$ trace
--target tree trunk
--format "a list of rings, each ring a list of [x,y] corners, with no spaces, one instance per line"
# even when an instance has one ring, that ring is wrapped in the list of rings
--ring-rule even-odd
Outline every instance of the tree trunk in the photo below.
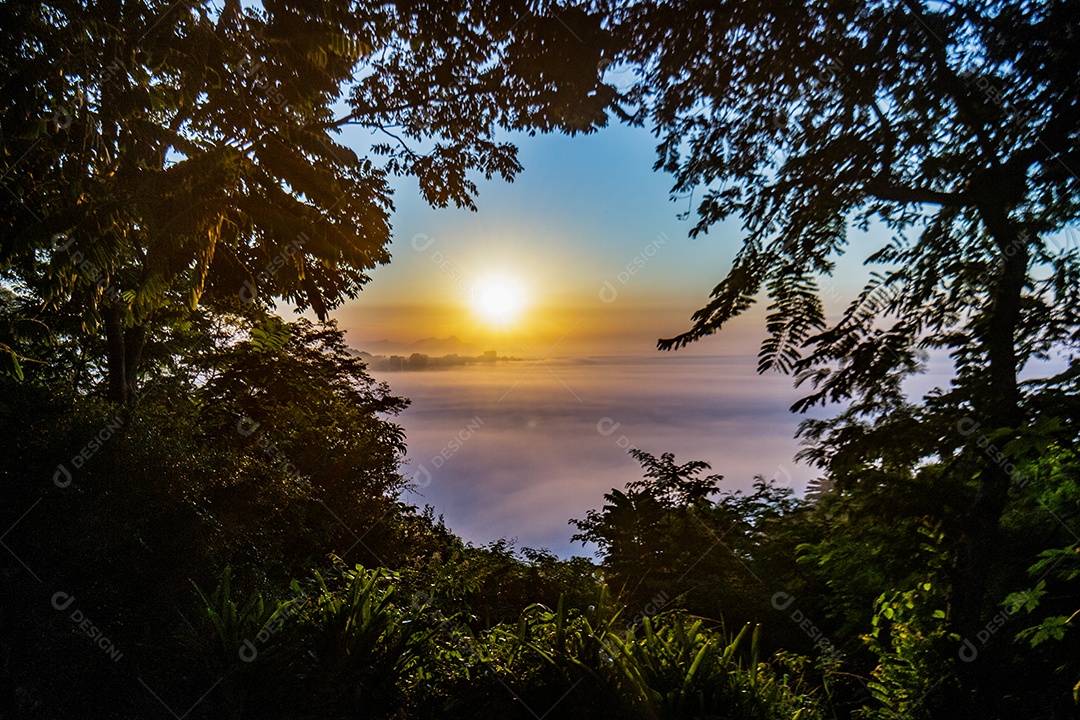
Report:
[[[141,356],[145,344],[146,330],[145,325],[136,325],[127,329],[125,333],[125,356],[124,373],[125,392],[128,404],[132,406],[137,398],[138,385],[137,380],[137,374],[141,364]]]
[[[991,569],[999,540],[999,523],[1007,504],[1011,479],[1003,461],[983,453],[979,458],[980,474],[976,496],[963,520],[963,533],[959,541],[952,567],[948,620],[949,629],[976,648],[974,658],[970,648],[960,654],[959,675],[966,717],[982,717],[982,706],[991,699],[978,694],[980,671],[985,662],[977,657],[981,644],[977,636],[987,621],[983,612]],[[992,296],[987,329],[984,339],[988,360],[989,379],[986,397],[975,406],[983,412],[976,438],[1002,428],[1016,429],[1023,422],[1018,381],[1017,330],[1019,325],[1022,295],[1028,272],[1029,254],[1028,242],[1011,223],[1005,209],[1000,206],[980,208],[980,214],[999,251],[1001,274]],[[1002,438],[993,443],[1000,448],[1009,438]]]
[[[108,381],[107,398],[112,402],[126,405],[128,400],[127,396],[125,334],[119,309],[114,306],[109,306],[105,311],[105,322],[107,353],[107,369]]]
[[[111,305],[105,311],[105,322],[107,353],[107,372],[108,380],[107,397],[110,401],[127,406],[134,404],[137,391],[137,374],[146,337],[146,329],[144,325],[138,325],[128,328],[124,327],[119,307]]]

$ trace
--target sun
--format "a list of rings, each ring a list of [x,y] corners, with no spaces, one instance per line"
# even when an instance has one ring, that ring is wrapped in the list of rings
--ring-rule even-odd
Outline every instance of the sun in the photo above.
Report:
[[[475,287],[472,298],[474,309],[481,318],[489,324],[502,327],[510,326],[519,320],[526,304],[525,292],[521,283],[515,278],[504,275],[492,275],[482,279]]]

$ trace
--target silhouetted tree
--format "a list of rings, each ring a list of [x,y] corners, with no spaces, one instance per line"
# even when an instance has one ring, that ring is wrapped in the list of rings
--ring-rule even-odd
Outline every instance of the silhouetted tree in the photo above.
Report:
[[[919,348],[946,348],[955,360],[958,391],[949,398],[979,422],[985,434],[1017,428],[1031,418],[1016,376],[1028,360],[1075,341],[1080,327],[1080,267],[1075,249],[1061,249],[1054,236],[1080,215],[1080,56],[1073,50],[1080,7],[1071,2],[823,2],[803,3],[635,2],[617,11],[623,59],[644,69],[634,91],[640,103],[636,121],[650,124],[661,138],[657,166],[675,174],[675,192],[703,188],[694,235],[733,215],[744,222],[745,238],[730,271],[682,335],[659,341],[660,349],[676,349],[710,334],[750,307],[762,291],[772,299],[758,369],[791,372],[815,389],[795,409],[858,397],[871,417],[901,403],[902,376],[917,370]],[[1003,462],[983,455],[969,437],[967,469],[977,481],[966,506],[952,572],[948,623],[959,636],[971,636],[983,625],[984,595],[1011,480]],[[869,259],[883,266],[835,323],[827,324],[818,293],[851,238],[849,227],[865,230],[876,221],[895,235]]]
[[[701,475],[710,465],[700,460],[679,465],[671,452],[657,457],[635,448],[630,454],[641,464],[644,478],[628,483],[624,491],[613,489],[603,497],[608,502],[599,510],[590,510],[584,519],[569,521],[579,529],[572,540],[596,544],[606,579],[619,592],[630,622],[669,603],[678,603],[694,612],[736,626],[754,618],[762,608],[766,591],[773,588],[754,572],[758,562],[770,558],[769,546],[777,519],[787,519],[798,505],[789,489],[776,488],[759,477],[750,495],[739,492],[725,493],[713,501],[721,475]]]
[[[370,269],[389,260],[390,175],[417,176],[423,195],[433,204],[472,207],[473,173],[510,179],[520,170],[514,146],[494,139],[498,128],[589,131],[604,123],[614,91],[598,81],[604,40],[599,16],[532,3],[414,2],[371,4],[345,0],[316,3],[282,0],[244,6],[239,1],[183,3],[60,0],[44,4],[6,3],[0,6],[0,90],[6,102],[0,117],[0,148],[7,161],[0,210],[0,278],[26,290],[42,319],[56,309],[81,319],[83,330],[104,335],[109,398],[130,401],[147,344],[166,321],[199,302],[230,308],[282,299],[325,318],[330,310],[359,291]],[[341,144],[335,134],[345,123],[370,128],[388,141],[373,145],[369,158]],[[18,346],[0,337],[8,364],[17,359]]]

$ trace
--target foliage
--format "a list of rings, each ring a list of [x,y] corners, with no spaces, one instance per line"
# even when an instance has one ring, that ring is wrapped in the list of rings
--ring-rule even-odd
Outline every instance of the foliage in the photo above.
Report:
[[[263,597],[255,592],[245,600],[237,603],[232,594],[232,567],[226,567],[219,584],[209,596],[196,585],[196,591],[203,606],[203,613],[212,630],[208,635],[212,636],[216,651],[221,652],[222,656],[230,660],[243,647],[244,641],[255,637],[278,612],[269,608]],[[207,656],[215,654],[208,651]]]
[[[572,539],[596,544],[608,582],[620,590],[620,598],[631,614],[656,612],[657,607],[673,602],[705,616],[740,624],[752,620],[768,606],[760,578],[754,574],[758,565],[774,557],[772,544],[779,540],[778,526],[799,508],[790,489],[778,488],[758,477],[751,495],[736,490],[713,501],[708,498],[718,492],[719,475],[699,476],[709,465],[697,460],[679,466],[669,452],[657,458],[636,448],[630,452],[642,465],[644,478],[628,483],[625,491],[613,489],[603,497],[609,502],[600,510],[590,510],[585,519],[570,521],[580,530]]]
[[[555,22],[532,3],[505,3],[497,13],[481,3],[270,2],[258,4],[196,2],[179,8],[151,2],[101,3],[61,0],[41,5],[5,4],[0,10],[0,89],[9,101],[0,117],[0,151],[11,163],[5,184],[0,279],[20,291],[46,324],[107,340],[96,360],[107,368],[110,398],[130,403],[137,389],[144,353],[159,331],[202,303],[216,310],[269,309],[277,299],[322,318],[367,283],[370,269],[389,260],[391,194],[389,177],[411,174],[433,206],[475,207],[473,173],[512,179],[520,168],[513,145],[495,139],[499,129],[587,132],[606,123],[606,110],[616,94],[597,75],[604,39],[598,16],[577,9]],[[371,129],[390,141],[375,144],[367,157],[340,143],[339,130],[349,124]],[[0,336],[7,372],[18,375],[20,346]]]
[[[945,599],[940,583],[942,559],[940,547],[943,537],[940,531],[923,526],[920,533],[923,537],[919,554],[924,559],[925,575],[913,590],[883,592],[874,603],[875,614],[871,622],[872,631],[864,638],[878,659],[868,686],[876,705],[865,709],[862,715],[875,720],[898,720],[902,718],[935,718],[943,696],[955,691],[956,675],[949,664],[960,639],[945,628]]]
[[[1056,541],[1069,543],[1059,547],[1040,547],[1029,542],[1029,557],[1035,558],[1027,570],[1028,586],[1010,593],[1003,601],[1011,616],[1024,616],[1027,626],[1014,631],[1016,642],[1028,644],[1032,655],[1052,657],[1055,675],[1075,682],[1072,689],[1073,700],[1080,703],[1080,665],[1074,660],[1080,637],[1072,629],[1080,604],[1077,600],[1077,580],[1080,576],[1080,552],[1075,541],[1076,510],[1080,503],[1080,488],[1076,453],[1056,446],[1045,454],[1039,464],[1030,469],[1029,483],[1025,489],[1033,499],[1029,513],[1051,523],[1049,533],[1044,529],[1038,538],[1043,546]]]
[[[922,369],[927,349],[950,355],[953,387],[925,398],[939,429],[951,416],[982,432],[926,434],[921,463],[943,463],[946,478],[966,496],[957,514],[942,512],[935,518],[956,524],[947,586],[949,630],[964,637],[978,632],[995,581],[995,558],[1013,479],[1008,469],[1025,460],[1017,441],[1024,427],[1048,420],[1045,404],[1028,396],[1018,377],[1032,360],[1070,352],[1080,331],[1079,254],[1056,240],[1080,219],[1080,114],[1080,73],[1069,30],[1079,19],[1075,2],[905,2],[712,3],[639,1],[613,9],[620,61],[641,69],[631,93],[636,123],[649,124],[659,138],[657,167],[675,176],[674,193],[701,192],[695,236],[732,217],[741,220],[744,236],[731,267],[684,333],[658,342],[659,349],[675,350],[716,332],[767,295],[766,337],[759,352],[759,369],[791,373],[811,391],[793,407],[800,411],[826,403],[851,403],[869,427],[908,409],[903,380]],[[873,267],[863,289],[838,318],[826,318],[821,298],[849,242],[872,242],[867,263]],[[992,705],[997,688],[981,684],[973,669],[958,663],[964,689],[951,712],[973,718]],[[847,442],[861,437],[836,433],[830,445],[843,451]]]
[[[634,2],[616,12],[623,60],[644,68],[635,90],[639,103],[636,120],[652,124],[661,140],[657,166],[676,175],[676,192],[703,186],[697,233],[732,215],[745,221],[747,236],[732,269],[687,333],[660,345],[675,348],[715,331],[754,302],[759,290],[770,294],[769,338],[760,353],[761,369],[803,370],[819,391],[810,402],[874,391],[885,370],[910,364],[922,333],[932,334],[928,342],[979,351],[986,332],[979,315],[1004,280],[995,265],[1006,253],[1031,258],[1055,270],[1037,284],[1020,319],[1028,353],[1075,327],[1073,291],[1060,283],[1077,272],[1072,254],[1057,251],[1047,235],[1077,218],[1077,179],[1068,162],[1077,155],[1075,62],[1064,26],[1075,21],[1075,7],[1063,2],[924,5],[920,3],[840,3],[823,1],[798,6]],[[848,224],[863,228],[877,216],[891,229],[923,228],[919,238],[899,236],[872,258],[886,267],[828,332],[817,292],[848,240]],[[813,353],[803,362],[803,346]]]
[[[228,702],[233,712],[277,718],[315,710],[325,717],[355,717],[357,712],[374,717],[475,717],[478,712],[513,718],[553,712],[557,716],[586,714],[590,717],[669,719],[721,716],[732,718],[813,718],[818,711],[797,680],[781,674],[739,649],[750,628],[729,640],[697,621],[670,614],[646,621],[639,630],[626,630],[605,589],[599,589],[594,606],[577,611],[560,602],[555,610],[534,603],[515,620],[475,634],[426,602],[405,602],[398,576],[384,570],[338,568],[332,583],[316,572],[315,583],[305,588],[293,582],[293,596],[268,614],[266,605],[254,598],[241,605],[231,600],[228,570],[213,596],[201,595],[208,624],[198,630],[226,653],[214,671],[226,674],[225,699],[210,703],[211,708]],[[250,664],[236,662],[237,650]]]
[[[351,569],[338,566],[330,579],[315,571],[314,581],[305,587],[293,581],[291,598],[280,602],[272,613],[252,611],[263,608],[262,598],[257,595],[239,610],[228,600],[229,582],[228,572],[212,598],[202,595],[204,614],[211,624],[204,632],[213,637],[215,646],[225,649],[220,662],[213,670],[227,679],[224,689],[235,712],[286,717],[305,712],[318,712],[326,717],[354,716],[360,709],[374,716],[388,716],[405,704],[406,681],[425,654],[431,631],[418,622],[417,612],[401,602],[395,574],[386,570],[367,570],[360,566]],[[237,632],[235,617],[243,621],[243,632]]]
[[[779,678],[757,660],[757,628],[754,629],[751,656],[745,667],[738,648],[749,630],[747,625],[732,639],[728,640],[705,630],[700,619],[689,623],[678,620],[659,624],[646,617],[642,622],[639,638],[632,633],[625,640],[613,635],[611,641],[618,651],[615,655],[616,662],[643,704],[646,717],[666,720],[675,718],[729,716],[752,718],[807,718],[815,716],[815,708],[808,698],[792,691],[799,683],[789,684],[789,678]]]
[[[6,158],[0,229],[0,505],[5,593],[0,604],[0,714],[27,718],[142,717],[201,698],[183,717],[612,718],[797,718],[836,717],[1075,717],[1078,685],[1077,547],[1080,362],[1065,356],[1080,338],[1080,254],[1056,240],[1078,220],[1080,97],[1075,2],[772,2],[341,2],[54,2],[0,4],[0,153]],[[718,331],[764,295],[770,299],[758,368],[789,372],[812,391],[794,409],[844,401],[840,414],[803,423],[804,454],[823,474],[806,500],[761,477],[748,492],[722,492],[709,464],[633,450],[643,473],[577,521],[575,539],[596,545],[601,565],[497,541],[478,548],[455,536],[434,513],[401,502],[404,434],[393,418],[408,403],[371,377],[328,316],[389,259],[391,179],[410,175],[430,205],[475,208],[476,177],[512,179],[522,169],[504,131],[591,133],[611,113],[652,127],[660,139],[658,167],[675,175],[675,192],[702,191],[694,235],[739,216],[746,234],[730,270],[685,333],[659,343],[671,350]],[[827,319],[820,297],[855,231],[893,235],[868,257],[877,270],[844,313]],[[933,356],[952,360],[951,385],[913,402],[907,380]],[[611,62],[636,71],[622,95],[602,79]],[[354,125],[377,136],[371,147],[346,148],[339,132]],[[319,317],[288,322],[269,313],[277,301]]]

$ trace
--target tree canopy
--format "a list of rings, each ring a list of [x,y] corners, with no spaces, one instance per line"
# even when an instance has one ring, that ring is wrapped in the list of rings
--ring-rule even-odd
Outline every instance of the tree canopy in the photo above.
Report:
[[[605,44],[598,16],[574,8],[557,21],[527,3],[446,3],[268,2],[252,7],[230,0],[219,11],[213,3],[84,3],[6,4],[1,8],[4,111],[0,116],[0,136],[7,161],[0,271],[41,318],[50,311],[105,339],[110,398],[125,401],[135,392],[143,350],[159,330],[199,302],[234,311],[254,302],[268,308],[276,298],[321,317],[360,290],[373,266],[389,261],[391,175],[415,175],[428,202],[473,207],[474,174],[512,179],[520,169],[513,146],[496,138],[498,129],[590,131],[605,123],[615,90],[600,83],[600,60]],[[367,156],[341,144],[336,134],[345,123],[371,128],[385,141],[373,143]],[[11,334],[4,344],[18,368],[18,351]]]
[[[1067,355],[1080,339],[1080,252],[1056,242],[1080,211],[1080,58],[1074,49],[1080,9],[1071,2],[823,2],[802,3],[633,2],[614,9],[621,60],[642,69],[630,96],[636,101],[635,121],[653,129],[659,138],[657,167],[675,176],[674,192],[701,191],[695,235],[731,217],[741,220],[744,238],[732,266],[686,332],[658,342],[660,350],[675,350],[715,332],[765,295],[770,301],[758,369],[790,372],[813,389],[795,408],[852,400],[858,410],[830,424],[810,423],[808,429],[835,449],[888,418],[912,415],[900,381],[920,369],[925,350],[948,351],[955,366],[954,387],[929,399],[937,422],[918,438],[916,463],[945,459],[973,478],[954,548],[948,619],[958,637],[972,637],[984,623],[987,580],[1014,478],[1008,470],[1023,454],[1009,444],[1019,426],[1049,417],[1045,396],[1023,391],[1018,375],[1032,359]],[[869,257],[876,269],[865,288],[838,318],[826,318],[819,293],[849,244],[872,227],[885,228],[893,237]],[[950,431],[949,425],[966,417],[1009,449],[991,458],[976,441],[985,435]],[[1076,414],[1055,403],[1049,414],[1060,416],[1059,438],[1076,439]]]
[[[400,0],[128,1],[0,2],[0,444],[1,707],[34,718],[157,716],[165,708],[183,717],[608,718],[1074,718],[1080,695],[1080,480],[1080,248],[1061,239],[1080,213],[1080,4],[1074,2],[619,0]],[[810,390],[794,411],[837,402],[842,410],[802,421],[803,458],[823,473],[804,496],[759,476],[748,491],[724,491],[709,463],[631,449],[642,473],[572,523],[599,562],[496,541],[477,547],[404,499],[406,435],[394,418],[409,403],[373,377],[329,316],[389,260],[394,179],[411,177],[430,206],[475,209],[479,178],[513,180],[522,169],[506,131],[590,133],[613,117],[649,128],[659,138],[657,169],[699,199],[693,236],[738,219],[743,238],[732,265],[685,332],[658,343],[672,351],[718,332],[764,297],[768,305],[758,370],[790,373]],[[870,253],[870,282],[836,318],[821,303],[849,246],[886,236]],[[952,362],[951,384],[915,398],[907,381],[932,356]],[[288,322],[274,314],[279,304],[316,316]],[[360,127],[372,140],[350,147],[341,131]],[[604,75],[612,64],[629,70],[615,86]]]

